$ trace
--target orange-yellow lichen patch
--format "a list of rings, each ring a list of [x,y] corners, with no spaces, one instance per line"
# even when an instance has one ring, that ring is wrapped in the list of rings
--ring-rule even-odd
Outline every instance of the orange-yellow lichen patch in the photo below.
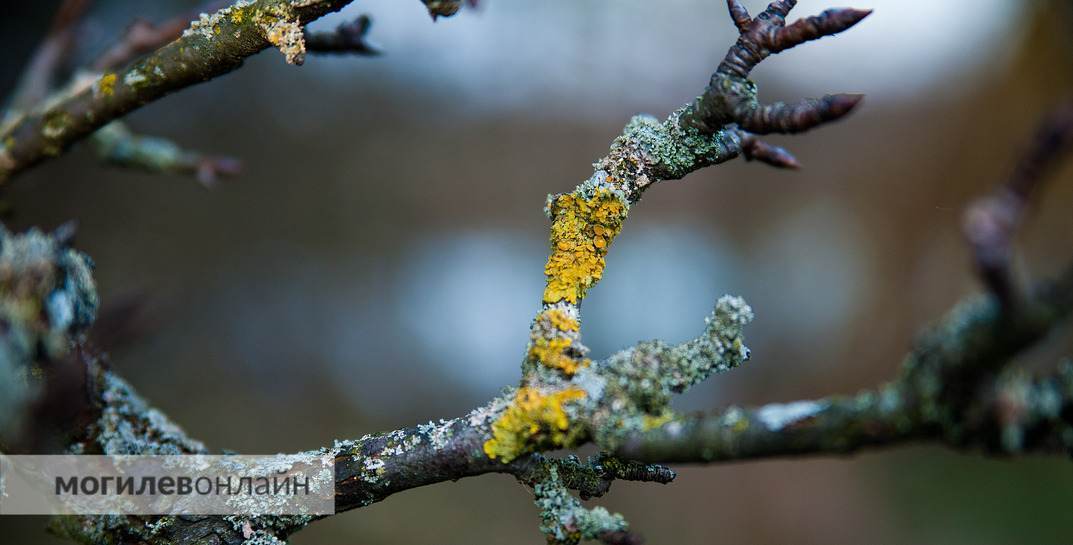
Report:
[[[491,459],[500,459],[504,464],[538,447],[550,448],[567,446],[568,440],[577,432],[570,430],[570,421],[564,409],[563,404],[585,398],[585,392],[577,388],[571,388],[543,395],[537,388],[521,387],[516,393],[513,403],[492,425],[492,437],[484,443],[483,450]]]
[[[583,357],[585,349],[579,345],[574,347],[580,328],[579,321],[563,308],[549,308],[538,314],[530,334],[530,341],[527,357],[530,362],[561,371],[568,376],[573,376],[580,368],[587,367],[592,361]]]
[[[651,430],[662,426],[673,420],[675,415],[672,410],[665,410],[662,414],[656,415],[644,414],[642,417],[642,429],[645,431]]]
[[[114,90],[117,79],[117,75],[114,73],[109,73],[101,76],[97,84],[97,89],[101,96],[111,96],[114,94]]]
[[[575,358],[566,353],[573,341],[569,338],[564,337],[542,338],[532,338],[528,353],[529,358],[549,368],[558,369],[568,376],[573,376],[580,369],[589,365],[591,360],[584,358]]]
[[[580,328],[580,324],[578,320],[569,315],[565,310],[558,308],[553,308],[542,312],[540,317],[546,318],[551,326],[558,331],[571,332],[578,332]]]
[[[605,263],[604,258],[611,243],[620,230],[627,211],[625,204],[619,196],[606,189],[598,189],[592,197],[587,199],[575,194],[560,195],[551,204],[551,212],[554,219],[551,230],[551,245],[552,251],[545,268],[547,282],[544,297],[545,304],[565,301],[576,303],[583,298],[587,290],[601,278]]]

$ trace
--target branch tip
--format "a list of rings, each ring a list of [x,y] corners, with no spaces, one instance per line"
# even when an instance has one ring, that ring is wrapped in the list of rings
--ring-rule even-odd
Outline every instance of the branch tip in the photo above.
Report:
[[[771,49],[773,53],[782,51],[812,40],[840,33],[852,27],[871,14],[873,10],[863,10],[851,8],[833,8],[825,11],[818,15],[800,19],[789,25],[779,29],[775,34],[771,44]]]
[[[216,186],[220,177],[231,177],[240,174],[242,170],[242,163],[239,159],[228,157],[205,157],[200,160],[196,169],[196,176],[199,183],[205,187],[210,189]]]
[[[366,56],[377,56],[383,53],[381,49],[367,40],[368,34],[372,26],[372,19],[368,14],[363,14],[353,20],[342,23],[331,32],[311,32],[307,30],[305,37],[307,50],[316,53],[351,53]]]
[[[1073,144],[1073,102],[1068,102],[1050,113],[1040,124],[1033,143],[1021,157],[1009,179],[989,196],[979,199],[968,207],[963,218],[963,233],[972,250],[977,273],[988,290],[1004,305],[1012,304],[1019,296],[1011,268],[1014,238],[1033,194],[1037,191],[1051,169]]]
[[[735,116],[741,127],[750,132],[759,134],[780,133],[790,134],[804,132],[817,126],[838,120],[852,111],[864,99],[862,94],[836,94],[825,96],[819,99],[804,99],[795,103],[786,103],[780,102],[768,105],[757,106],[752,103],[739,104]]]
[[[801,168],[801,165],[794,155],[784,148],[766,143],[752,135],[743,131],[741,134],[741,147],[743,156],[749,161],[756,160],[778,168],[797,170]]]
[[[769,18],[782,21],[797,4],[797,0],[776,0],[768,5],[764,12],[760,16],[760,18]]]
[[[727,0],[728,8],[731,18],[741,34],[747,32],[752,23],[752,19],[747,9],[741,1],[742,0]]]

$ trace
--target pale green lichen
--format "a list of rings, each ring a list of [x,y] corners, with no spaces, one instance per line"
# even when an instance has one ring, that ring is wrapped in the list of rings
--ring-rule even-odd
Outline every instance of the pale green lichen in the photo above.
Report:
[[[718,301],[712,314],[706,320],[705,332],[694,340],[674,346],[658,341],[642,342],[578,373],[574,382],[587,392],[586,409],[592,416],[594,440],[603,448],[612,449],[630,435],[650,429],[656,425],[670,420],[669,405],[672,396],[718,372],[722,372],[738,366],[748,359],[750,353],[744,344],[743,329],[753,318],[752,309],[739,297],[725,296]]]
[[[738,155],[740,148],[739,136],[733,131],[721,130],[711,134],[705,134],[692,127],[682,127],[678,119],[687,110],[683,108],[674,112],[664,121],[645,115],[639,115],[632,118],[620,136],[615,139],[607,156],[594,164],[595,169],[606,171],[612,178],[628,181],[627,189],[632,199],[636,199],[649,184],[663,180],[679,179],[695,170],[731,159]]]
[[[573,545],[582,540],[598,539],[604,534],[627,531],[628,525],[621,515],[609,513],[604,507],[586,509],[577,498],[572,495],[560,479],[558,466],[550,464],[545,478],[534,485],[534,502],[539,509],[542,522],[540,529],[546,536],[549,544]]]
[[[172,141],[162,138],[134,134],[122,121],[114,121],[95,132],[91,137],[97,153],[102,160],[118,165],[141,168],[153,172],[174,172],[188,170],[196,163],[197,154],[183,149]]]
[[[192,22],[190,26],[183,32],[183,37],[199,36],[207,40],[211,40],[221,32],[220,25],[226,21],[230,20],[236,24],[241,22],[244,17],[244,10],[255,2],[251,0],[239,0],[233,4],[217,11],[211,14],[205,13],[200,14],[198,20]]]
[[[434,449],[440,450],[448,446],[450,441],[454,434],[454,427],[457,423],[459,419],[453,419],[449,420],[441,419],[437,422],[430,421],[426,424],[422,424],[417,426],[418,433],[423,435]]]
[[[47,112],[44,117],[44,123],[42,127],[41,134],[49,141],[60,139],[68,130],[72,121],[70,114],[62,110],[55,109]],[[48,154],[55,154],[59,153],[59,149],[58,145],[54,143],[49,143],[50,149]]]
[[[137,68],[133,68],[125,74],[123,79],[124,85],[134,88],[138,88],[143,84],[148,81],[148,77]]]

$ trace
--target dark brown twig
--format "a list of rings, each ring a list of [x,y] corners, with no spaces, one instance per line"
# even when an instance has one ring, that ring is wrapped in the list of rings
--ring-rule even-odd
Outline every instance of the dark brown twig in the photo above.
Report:
[[[762,141],[752,134],[744,131],[740,131],[742,155],[749,161],[756,160],[778,168],[795,169],[799,169],[801,165],[793,155],[787,150],[781,147],[772,145]]]
[[[732,20],[740,33],[746,32],[751,24],[752,23],[752,19],[746,7],[742,4],[740,0],[728,0],[728,7]]]
[[[1037,131],[1034,142],[1018,163],[1008,181],[997,189],[992,195],[982,198],[970,206],[964,217],[964,233],[972,249],[977,272],[988,289],[1004,304],[1011,304],[1019,298],[1011,269],[1012,243],[1032,195],[1036,192],[1050,170],[1073,144],[1073,100],[1049,114],[1044,120]]]
[[[45,98],[55,85],[56,76],[63,68],[72,51],[80,22],[92,3],[91,0],[64,0],[54,17],[51,27],[29,63],[10,101],[9,108],[16,111],[28,109]]]
[[[605,532],[599,536],[599,540],[606,545],[642,545],[645,541],[639,534],[626,531],[616,531],[614,532]]]
[[[340,54],[347,53],[368,56],[381,55],[381,50],[366,39],[372,24],[371,18],[364,14],[353,20],[343,23],[330,32],[316,32],[306,31],[305,38],[307,51],[315,53],[325,53]]]
[[[441,17],[449,17],[455,15],[461,8],[464,3],[473,8],[478,7],[478,0],[421,0],[425,6],[434,21]]]
[[[790,25],[785,25],[785,17],[797,1],[779,0],[771,3],[761,15],[753,19],[748,19],[748,13],[739,0],[728,0],[728,9],[741,34],[736,43],[728,52],[704,93],[684,116],[684,122],[704,132],[713,132],[726,123],[737,123],[747,131],[757,134],[802,132],[821,124],[841,118],[852,110],[861,100],[861,95],[844,94],[830,95],[817,99],[806,99],[793,104],[779,103],[761,105],[756,97],[755,87],[748,79],[751,70],[768,56],[791,48],[803,43],[839,33],[855,25],[869,15],[872,11],[846,8],[828,10],[819,15],[800,20]]]

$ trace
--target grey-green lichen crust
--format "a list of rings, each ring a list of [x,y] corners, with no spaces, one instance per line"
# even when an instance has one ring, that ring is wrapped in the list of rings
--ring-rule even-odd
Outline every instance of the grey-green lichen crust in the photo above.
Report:
[[[744,345],[743,329],[753,318],[752,310],[741,297],[723,296],[717,303],[713,312],[707,319],[704,333],[695,339],[678,345],[671,345],[659,340],[644,342],[616,354],[578,373],[574,382],[586,392],[583,409],[592,428],[592,437],[601,448],[612,450],[630,436],[659,426],[671,418],[670,403],[672,396],[718,372],[723,372],[740,365],[749,359],[749,349]]]
[[[0,440],[19,426],[23,409],[40,391],[42,378],[49,361],[54,361],[65,356],[76,338],[84,333],[94,320],[99,302],[91,272],[93,264],[87,256],[68,247],[54,236],[35,229],[16,235],[0,225],[0,321],[4,326],[0,339]]]
[[[547,478],[534,485],[534,501],[539,509],[542,522],[540,529],[546,536],[549,544],[575,544],[582,540],[598,539],[602,534],[627,531],[628,525],[621,515],[609,513],[604,507],[585,508],[577,498],[573,496],[560,479],[558,469],[554,464],[548,467]]]
[[[605,172],[613,179],[621,182],[631,202],[638,199],[642,191],[655,182],[679,179],[698,169],[727,161],[740,155],[741,138],[733,125],[710,134],[704,133],[681,122],[681,117],[688,109],[684,107],[673,112],[663,121],[649,115],[637,115],[630,120],[622,133],[613,142],[607,156],[593,164],[596,170]]]

